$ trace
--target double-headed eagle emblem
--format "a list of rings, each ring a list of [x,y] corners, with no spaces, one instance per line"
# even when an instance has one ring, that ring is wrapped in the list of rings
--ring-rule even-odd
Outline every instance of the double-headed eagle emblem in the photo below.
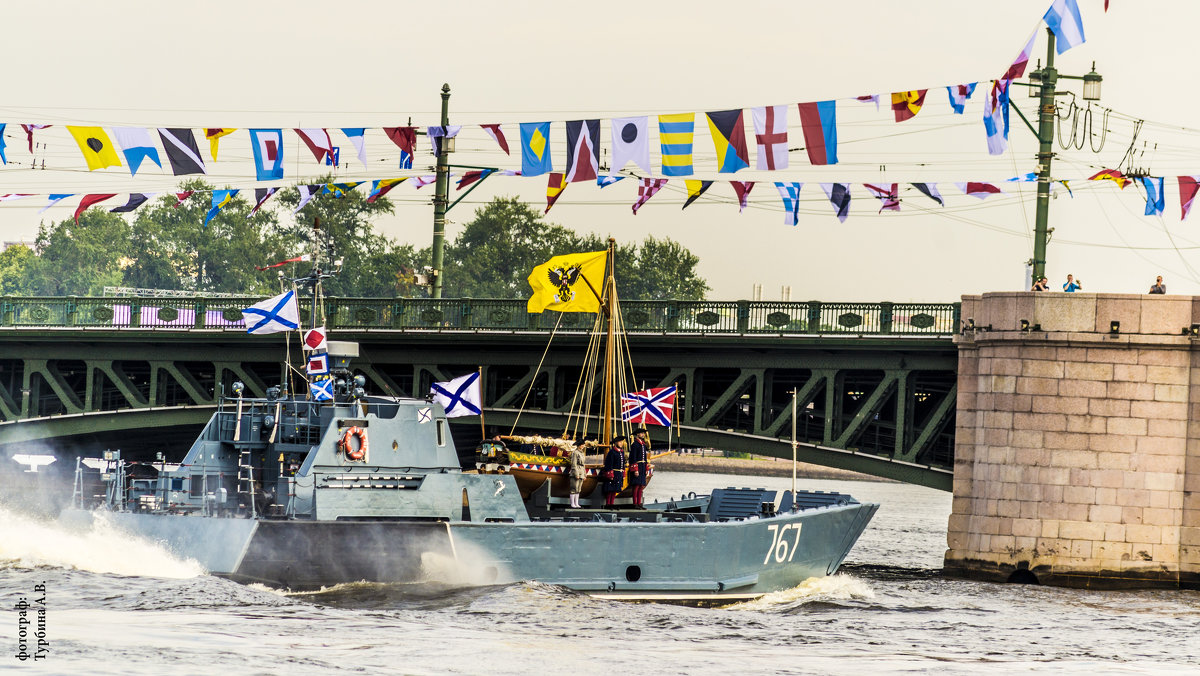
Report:
[[[578,264],[566,267],[552,268],[548,271],[549,281],[557,288],[556,298],[556,302],[566,302],[574,299],[574,292],[571,287],[581,278],[581,266]]]

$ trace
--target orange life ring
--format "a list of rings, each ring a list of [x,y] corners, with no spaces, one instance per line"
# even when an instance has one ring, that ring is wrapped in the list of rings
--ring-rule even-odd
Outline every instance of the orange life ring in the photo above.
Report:
[[[367,430],[357,426],[353,426],[347,429],[337,444],[338,450],[344,453],[348,459],[355,461],[359,461],[364,459],[368,446]],[[355,437],[358,441],[358,445],[357,449],[352,449],[349,441]]]

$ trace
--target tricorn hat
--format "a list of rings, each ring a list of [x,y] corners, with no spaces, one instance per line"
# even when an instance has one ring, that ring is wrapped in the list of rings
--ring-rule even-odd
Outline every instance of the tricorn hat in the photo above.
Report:
[[[636,429],[633,432],[634,435],[643,434],[648,434],[648,430],[644,426]]]
[[[623,435],[619,435],[621,436],[614,437],[610,443],[615,444],[621,441],[627,441],[627,437]]]

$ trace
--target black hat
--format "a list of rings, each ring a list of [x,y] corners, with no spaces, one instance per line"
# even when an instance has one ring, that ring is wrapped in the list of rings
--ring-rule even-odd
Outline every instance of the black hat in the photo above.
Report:
[[[615,444],[621,441],[627,441],[627,437],[623,435],[621,435],[612,439],[612,444]]]
[[[633,432],[635,436],[639,434],[648,434],[648,430],[644,427],[639,427],[641,428],[638,428]]]

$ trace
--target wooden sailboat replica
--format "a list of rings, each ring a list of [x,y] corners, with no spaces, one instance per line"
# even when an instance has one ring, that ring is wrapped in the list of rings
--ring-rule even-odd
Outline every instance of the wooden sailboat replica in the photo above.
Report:
[[[581,494],[587,502],[598,505],[604,500],[599,490],[604,482],[603,458],[617,435],[632,438],[633,425],[619,416],[621,395],[637,382],[629,356],[615,280],[615,240],[609,238],[607,251],[556,257],[534,270],[529,279],[536,292],[529,307],[541,312],[536,291],[544,276],[557,288],[553,301],[545,308],[565,312],[596,312],[569,415],[560,437],[507,435],[502,437],[507,448],[507,463],[491,464],[491,470],[512,474],[524,498],[548,484],[550,498],[566,498],[569,492],[571,451],[578,446],[589,456]],[[571,263],[583,256],[603,258],[601,283],[597,284],[588,275],[588,263]],[[618,500],[629,497],[631,489],[627,472],[623,478]],[[597,388],[600,392],[600,402],[594,401]]]

